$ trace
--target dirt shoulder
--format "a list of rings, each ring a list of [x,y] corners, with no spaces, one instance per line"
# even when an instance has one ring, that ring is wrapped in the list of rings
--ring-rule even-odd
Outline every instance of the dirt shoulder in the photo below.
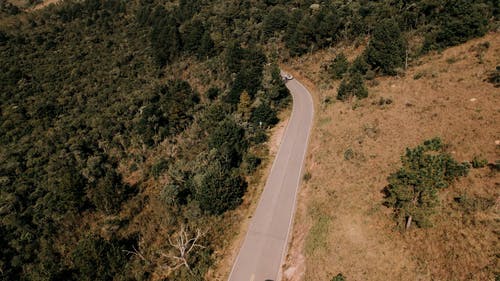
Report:
[[[489,72],[500,64],[500,35],[495,33],[442,52],[425,56],[414,62],[403,77],[381,77],[369,83],[369,97],[365,100],[342,103],[335,100],[338,81],[331,81],[320,65],[335,57],[336,50],[328,50],[297,60],[288,71],[316,86],[316,119],[306,166],[312,177],[305,184],[300,193],[291,246],[284,271],[288,280],[329,280],[340,272],[350,280],[494,280],[499,264],[495,255],[500,252],[498,241],[500,194],[498,173],[489,168],[473,169],[468,177],[460,181],[440,194],[440,206],[433,217],[434,227],[427,229],[412,229],[405,234],[397,230],[390,210],[382,205],[383,199],[382,189],[387,185],[387,176],[398,168],[400,159],[406,148],[416,146],[426,139],[438,136],[450,145],[449,152],[459,161],[469,161],[477,155],[493,163],[500,158],[500,147],[494,142],[500,139],[498,101],[500,90],[484,80]],[[458,204],[455,199],[464,195],[471,200],[471,204]],[[345,48],[346,53],[351,59],[360,50]],[[349,150],[353,158],[344,155]]]

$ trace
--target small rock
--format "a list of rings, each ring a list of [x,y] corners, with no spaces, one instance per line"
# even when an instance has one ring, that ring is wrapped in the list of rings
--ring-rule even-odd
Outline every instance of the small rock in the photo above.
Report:
[[[500,140],[496,140],[495,143],[496,145],[500,145]]]
[[[474,98],[471,98],[470,101],[472,102],[474,102],[478,99]]]

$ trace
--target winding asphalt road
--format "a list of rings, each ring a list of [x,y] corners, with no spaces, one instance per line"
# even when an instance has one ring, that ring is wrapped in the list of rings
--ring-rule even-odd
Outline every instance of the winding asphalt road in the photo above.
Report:
[[[305,158],[314,113],[312,97],[304,86],[296,80],[289,80],[286,84],[293,97],[293,107],[291,117],[285,131],[277,154],[256,210],[249,227],[246,237],[234,264],[229,277],[229,281],[253,281],[278,280],[282,263],[285,256],[295,208],[296,197],[301,180],[303,163]]]

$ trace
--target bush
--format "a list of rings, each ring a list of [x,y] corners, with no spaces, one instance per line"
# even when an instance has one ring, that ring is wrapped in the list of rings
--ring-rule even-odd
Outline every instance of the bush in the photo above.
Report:
[[[350,68],[349,67],[349,72],[351,75],[357,73],[362,74],[360,75],[365,75],[369,69],[369,66],[364,56],[362,55],[361,55],[357,57],[356,58],[353,62]]]
[[[396,75],[396,69],[404,65],[405,56],[406,42],[400,30],[396,21],[392,20],[384,20],[374,29],[373,34],[365,53],[367,62],[372,68],[377,69],[383,74]]]
[[[268,139],[268,137],[264,129],[260,129],[255,132],[255,133],[251,138],[251,140],[254,144],[258,144],[266,142]]]
[[[353,96],[355,96],[359,99],[366,98],[368,95],[368,91],[365,85],[364,86],[364,81],[360,73],[354,73],[351,77],[350,75],[348,82],[344,79],[341,83],[338,90],[337,99],[343,101],[347,100]]]
[[[332,75],[333,79],[340,79],[343,77],[344,73],[346,73],[349,67],[349,63],[346,56],[342,53],[339,53],[334,59],[331,65],[330,66],[330,72]]]
[[[153,165],[152,165],[151,169],[151,173],[155,179],[158,179],[161,174],[166,170],[168,166],[168,162],[167,160],[162,158]]]
[[[213,88],[208,89],[206,93],[207,98],[210,100],[214,100],[218,97],[220,93],[220,89],[215,87],[211,87]]]
[[[495,86],[493,87],[499,88],[500,86],[500,66],[497,66],[495,70],[490,72],[486,80],[487,81],[490,83],[491,83]]]
[[[245,167],[246,173],[250,174],[256,171],[256,170],[261,163],[263,161],[258,157],[256,156],[251,154],[247,154],[245,158],[245,162],[243,162],[247,165]]]
[[[481,158],[478,156],[474,156],[474,157],[471,162],[473,168],[481,168],[485,167],[488,163],[487,159]]]
[[[330,280],[333,281],[346,281],[346,279],[342,273],[340,273],[338,274]]]

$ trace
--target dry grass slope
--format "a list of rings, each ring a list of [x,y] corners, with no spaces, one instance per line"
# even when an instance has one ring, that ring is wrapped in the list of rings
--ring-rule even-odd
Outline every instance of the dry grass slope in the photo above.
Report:
[[[489,168],[473,169],[467,178],[463,179],[440,194],[440,206],[433,218],[434,226],[428,229],[414,229],[402,234],[396,227],[390,210],[382,205],[383,199],[382,189],[387,183],[387,177],[400,166],[400,158],[406,147],[413,147],[432,137],[439,136],[450,145],[448,151],[459,161],[469,161],[478,155],[492,163],[500,159],[499,130],[499,106],[500,90],[484,80],[489,72],[500,64],[500,34],[494,33],[440,53],[430,54],[412,63],[404,77],[383,77],[369,84],[369,98],[347,103],[325,101],[334,101],[338,84],[327,78],[320,64],[333,58],[336,50],[328,50],[297,60],[290,69],[299,79],[309,80],[309,85],[318,85],[317,89],[311,88],[316,96],[317,114],[306,168],[313,175],[302,190],[294,230],[293,240],[285,271],[288,280],[329,280],[341,271],[349,280],[495,280],[495,275],[500,273],[498,237],[500,226],[500,193],[498,171]],[[359,50],[345,48],[346,52],[351,59]],[[381,98],[393,100],[390,104],[380,102]]]

